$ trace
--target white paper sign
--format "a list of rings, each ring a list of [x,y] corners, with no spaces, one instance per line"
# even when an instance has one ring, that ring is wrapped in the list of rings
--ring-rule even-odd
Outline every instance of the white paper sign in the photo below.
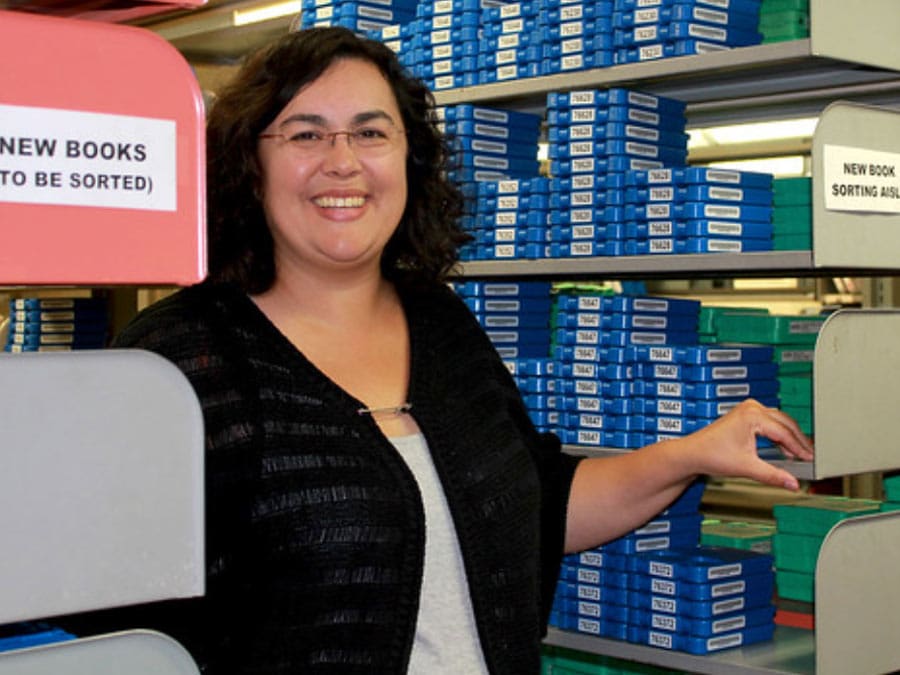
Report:
[[[900,213],[900,154],[843,146],[825,145],[823,149],[824,181],[825,195],[824,202],[826,210],[882,213]]]
[[[0,202],[123,208],[174,212],[177,205],[176,121],[132,116],[0,104]]]

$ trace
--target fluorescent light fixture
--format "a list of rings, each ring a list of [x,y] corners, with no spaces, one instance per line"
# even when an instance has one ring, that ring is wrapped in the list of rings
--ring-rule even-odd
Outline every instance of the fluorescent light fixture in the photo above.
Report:
[[[706,147],[714,145],[729,145],[786,139],[805,138],[812,136],[819,117],[774,121],[721,126],[689,130],[690,139],[688,147]]]
[[[799,155],[779,157],[711,162],[706,165],[713,167],[741,171],[768,173],[778,177],[791,177],[808,175],[808,165],[807,158]]]
[[[300,13],[302,9],[302,2],[299,0],[286,0],[284,1],[267,4],[244,10],[234,10],[232,14],[232,21],[234,26],[241,26],[270,20],[282,17],[295,15]]]

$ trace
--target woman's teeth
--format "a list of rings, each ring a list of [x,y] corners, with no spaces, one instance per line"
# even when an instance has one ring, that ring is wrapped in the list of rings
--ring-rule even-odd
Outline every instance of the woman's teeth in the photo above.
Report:
[[[348,208],[361,207],[365,201],[364,197],[358,196],[354,197],[321,197],[315,200],[315,202],[318,206],[326,208]]]

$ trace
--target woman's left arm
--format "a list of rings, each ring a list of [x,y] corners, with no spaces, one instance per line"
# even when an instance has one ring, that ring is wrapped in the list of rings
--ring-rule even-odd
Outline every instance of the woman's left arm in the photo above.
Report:
[[[569,495],[565,550],[571,552],[586,550],[623,535],[645,523],[663,510],[676,499],[692,480],[701,475],[747,478],[766,484],[797,491],[799,482],[790,473],[758,458],[756,436],[763,436],[779,444],[787,457],[803,460],[813,459],[813,446],[792,418],[778,410],[748,399],[703,429],[682,438],[662,441],[628,453],[608,457],[584,459],[577,467]]]

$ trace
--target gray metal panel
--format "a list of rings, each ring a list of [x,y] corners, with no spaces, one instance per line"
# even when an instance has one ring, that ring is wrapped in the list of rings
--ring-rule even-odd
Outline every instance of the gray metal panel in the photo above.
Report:
[[[64,353],[0,354],[0,421],[3,443],[0,453],[0,537],[6,554],[0,556],[0,624],[146,601],[199,595],[204,592],[203,519],[203,427],[199,404],[191,386],[175,366],[160,356],[141,350],[102,350]]]
[[[897,347],[900,334],[900,310],[859,310],[847,309],[835,313],[827,319],[820,330],[815,349],[813,384],[814,388],[814,418],[816,445],[815,476],[821,478],[896,468],[900,463],[900,451],[897,434],[898,410],[900,406],[900,351]]]
[[[157,632],[140,630],[116,633],[10,652],[0,654],[0,675],[199,675],[199,670],[190,655],[179,643],[167,636]]]
[[[900,70],[900,42],[896,39],[900,32],[900,14],[896,0],[856,0],[852,3],[837,2],[833,0],[810,0],[810,32],[812,53],[886,69]]]
[[[816,674],[821,675],[874,675],[900,671],[900,584],[896,583],[900,566],[900,513],[896,511],[844,520],[834,527],[825,538],[819,553],[816,571]]]
[[[829,146],[843,146],[874,151],[900,154],[900,112],[858,104],[835,102],[823,111],[814,134],[812,147],[813,177],[813,234],[814,264],[819,267],[900,268],[900,214],[891,214],[827,210],[824,205],[828,186],[824,185],[824,149]]]

